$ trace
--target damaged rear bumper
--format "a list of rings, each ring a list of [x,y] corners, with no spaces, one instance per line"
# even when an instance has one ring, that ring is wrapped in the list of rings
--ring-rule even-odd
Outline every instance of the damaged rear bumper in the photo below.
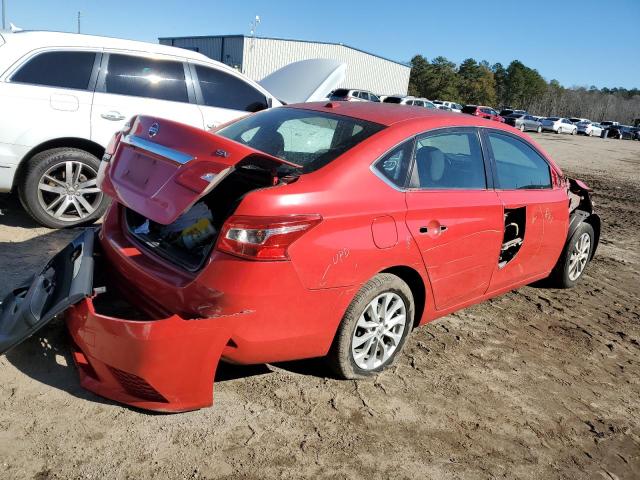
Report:
[[[232,334],[233,319],[223,318],[212,320],[186,320],[176,315],[167,318],[144,321],[120,319],[97,313],[92,299],[88,298],[68,309],[66,316],[67,327],[72,338],[73,356],[79,371],[81,386],[101,396],[139,408],[158,411],[177,412],[207,407],[213,404],[213,382],[218,361]]]

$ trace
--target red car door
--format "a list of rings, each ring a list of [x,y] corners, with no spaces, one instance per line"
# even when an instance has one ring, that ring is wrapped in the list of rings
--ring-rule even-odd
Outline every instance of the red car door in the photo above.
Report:
[[[556,262],[565,241],[568,225],[568,200],[566,192],[561,186],[551,167],[541,154],[528,142],[522,138],[503,131],[487,130],[484,134],[495,174],[494,182],[497,194],[503,205],[506,219],[503,224],[504,242],[519,238],[522,242],[518,245],[514,244],[508,252],[502,252],[492,279],[489,291],[496,291],[522,282],[550,271]]]
[[[427,133],[417,138],[409,190],[406,194],[407,208],[406,223],[420,250],[430,280],[436,308],[440,310],[460,304],[480,296],[486,292],[497,261],[502,237],[502,204],[487,178],[478,131],[472,128],[456,128]]]

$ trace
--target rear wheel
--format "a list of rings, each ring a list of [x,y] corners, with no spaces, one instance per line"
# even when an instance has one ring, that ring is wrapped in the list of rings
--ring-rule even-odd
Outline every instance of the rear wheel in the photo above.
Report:
[[[577,129],[574,129],[571,131],[571,135],[576,135]]]
[[[558,127],[558,128],[556,132],[557,134],[561,134],[562,133],[561,128],[562,127]]]
[[[108,200],[102,193],[96,184],[99,161],[95,156],[83,150],[72,148],[58,148],[38,153],[31,158],[19,189],[19,197],[24,208],[38,223],[51,228],[63,228],[92,223],[103,215],[108,205]]]
[[[540,126],[538,126],[536,130],[538,132],[536,133],[541,133],[542,131],[542,127]]]
[[[578,282],[591,258],[594,246],[594,232],[593,227],[584,221],[576,230],[567,243],[559,260],[550,278],[552,285],[559,288],[571,288]]]
[[[365,284],[352,301],[343,318],[328,356],[329,364],[338,376],[349,379],[362,378],[374,375],[391,365],[402,348],[412,327],[415,310],[413,296],[407,284],[395,275],[383,273],[375,276]]]

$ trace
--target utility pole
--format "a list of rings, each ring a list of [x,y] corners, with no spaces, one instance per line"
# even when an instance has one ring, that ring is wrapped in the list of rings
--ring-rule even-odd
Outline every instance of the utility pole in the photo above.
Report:
[[[81,13],[79,10],[77,13],[77,33],[80,34],[81,32]]]
[[[2,0],[2,28],[3,30],[6,29],[6,21],[5,19],[6,15],[6,11],[5,0]]]

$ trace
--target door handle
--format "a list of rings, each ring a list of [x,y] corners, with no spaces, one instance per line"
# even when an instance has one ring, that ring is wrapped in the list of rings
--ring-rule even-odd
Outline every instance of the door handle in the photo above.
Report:
[[[431,231],[435,230],[435,234],[436,233],[440,232],[441,233],[447,230],[448,228],[447,226],[443,225],[439,225],[439,227],[434,228],[433,227]],[[419,231],[422,235],[423,234],[429,233],[429,229],[428,226],[421,226],[420,228],[419,226]]]
[[[108,111],[110,112],[103,113],[102,112],[101,117],[107,120],[114,121],[120,121],[125,119],[125,116],[120,113],[121,112],[115,111]]]

